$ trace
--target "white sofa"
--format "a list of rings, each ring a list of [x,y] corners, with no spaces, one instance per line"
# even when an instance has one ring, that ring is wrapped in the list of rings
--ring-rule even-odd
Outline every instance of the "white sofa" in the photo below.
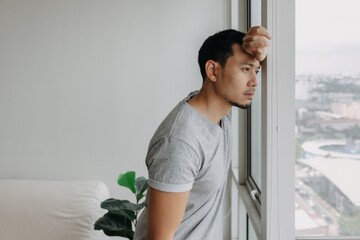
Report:
[[[104,183],[95,181],[45,181],[23,180],[0,180],[0,240],[97,240],[110,239],[101,231],[97,231],[93,230],[93,226],[96,220],[103,215],[105,211],[100,208],[100,203],[109,197],[109,192],[107,187]]]

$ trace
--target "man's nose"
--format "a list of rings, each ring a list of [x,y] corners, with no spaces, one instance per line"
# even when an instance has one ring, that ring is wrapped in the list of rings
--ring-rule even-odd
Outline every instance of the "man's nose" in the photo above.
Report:
[[[252,77],[248,83],[248,86],[251,87],[256,87],[258,84],[258,80],[256,74],[256,72]]]

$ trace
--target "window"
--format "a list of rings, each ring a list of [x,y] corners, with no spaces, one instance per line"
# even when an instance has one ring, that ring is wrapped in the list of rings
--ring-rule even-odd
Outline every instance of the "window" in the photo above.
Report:
[[[253,239],[264,240],[290,240],[295,238],[294,223],[294,164],[293,160],[295,141],[294,134],[295,116],[288,111],[294,109],[294,95],[295,71],[294,48],[295,38],[294,15],[295,11],[294,0],[263,0],[254,2],[249,12],[256,12],[258,17],[261,21],[261,25],[266,27],[273,38],[267,60],[262,64],[261,81],[261,91],[256,91],[260,98],[259,105],[253,104],[251,112],[247,117],[240,113],[238,115],[239,131],[239,148],[237,161],[233,163],[232,200],[232,239],[245,240]],[[257,201],[252,200],[250,192],[245,185],[248,179],[253,180],[259,191],[259,196],[254,198],[259,200],[259,210],[255,206]],[[241,0],[232,0],[232,8],[238,9],[239,16],[247,15],[242,10],[247,8],[247,1]],[[247,173],[242,171],[245,167],[243,152],[243,145],[252,143],[253,141],[253,149],[249,144],[245,150],[252,151]],[[244,129],[247,129],[246,118],[252,121],[252,126],[248,130],[252,131],[250,135],[251,141],[247,142],[243,135]],[[246,25],[237,29],[246,31]],[[261,152],[257,151],[255,144],[260,146]]]
[[[296,0],[296,130],[295,195],[295,226],[297,238],[299,239],[317,236],[323,239],[360,239],[360,192],[357,185],[360,181],[360,68],[358,63],[360,54],[360,35],[355,26],[360,22],[360,16],[358,12],[360,5],[359,0]]]
[[[250,110],[239,110],[233,109],[233,122],[237,122],[239,126],[234,126],[234,130],[239,134],[238,141],[235,138],[235,143],[238,147],[235,154],[236,158],[233,162],[232,203],[232,239],[247,240],[252,240],[259,239],[261,230],[260,215],[260,207],[261,167],[261,144],[258,144],[261,134],[261,129],[259,126],[261,123],[260,108],[261,94],[261,82],[257,88],[257,93],[253,102]],[[260,25],[260,19],[261,13],[259,8],[260,4],[260,0],[246,0],[242,1],[232,1],[232,28],[238,29],[245,32],[251,26]],[[262,76],[260,72],[258,76]],[[246,144],[251,142],[254,144]]]

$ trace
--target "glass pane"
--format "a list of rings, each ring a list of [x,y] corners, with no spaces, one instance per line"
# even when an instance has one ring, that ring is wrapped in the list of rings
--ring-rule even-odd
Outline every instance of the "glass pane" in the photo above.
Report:
[[[248,234],[247,236],[247,240],[258,240],[258,239],[255,232],[252,224],[248,216],[247,219],[247,223],[248,231],[247,229]]]
[[[296,0],[296,136],[295,223],[296,232],[297,236],[360,236],[360,191],[357,185],[360,181],[360,67],[359,63],[360,49],[360,32],[355,28],[360,21],[360,0]]]
[[[250,162],[249,164],[250,168],[250,172],[249,174],[259,190],[261,190],[261,129],[261,71],[258,74],[258,81],[259,83],[257,87],[255,97],[253,100],[251,108],[250,123],[251,128],[250,129],[251,134],[250,153]],[[250,19],[249,26],[256,26],[261,25],[261,0],[250,0]]]
[[[252,178],[255,182],[258,188],[261,189],[261,85],[260,83],[257,87],[255,96],[252,103],[251,112],[251,168],[251,176]],[[259,75],[260,77],[260,72]]]

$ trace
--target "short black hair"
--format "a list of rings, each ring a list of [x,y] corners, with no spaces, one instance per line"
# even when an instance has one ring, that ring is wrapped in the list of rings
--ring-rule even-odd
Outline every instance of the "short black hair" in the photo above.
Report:
[[[217,62],[223,67],[225,66],[227,59],[233,55],[233,50],[232,46],[236,43],[242,46],[243,38],[246,34],[232,29],[228,29],[217,33],[207,38],[204,42],[199,51],[198,56],[198,61],[203,81],[205,81],[206,75],[205,69],[205,65],[208,60],[212,60]]]

